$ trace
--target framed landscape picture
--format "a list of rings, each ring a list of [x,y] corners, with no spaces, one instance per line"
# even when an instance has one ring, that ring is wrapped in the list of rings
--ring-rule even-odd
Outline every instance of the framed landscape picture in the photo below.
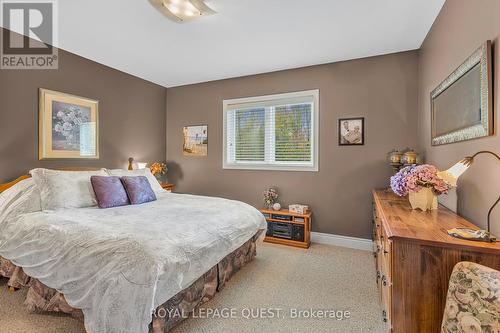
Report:
[[[208,125],[199,125],[197,126],[189,126],[183,127],[183,155],[188,156],[207,156],[208,148]]]
[[[99,159],[98,140],[98,101],[63,93],[40,88],[39,91],[39,159]]]
[[[339,145],[342,146],[360,145],[364,145],[364,120],[363,116],[358,118],[345,118],[339,119],[338,125],[338,129]]]

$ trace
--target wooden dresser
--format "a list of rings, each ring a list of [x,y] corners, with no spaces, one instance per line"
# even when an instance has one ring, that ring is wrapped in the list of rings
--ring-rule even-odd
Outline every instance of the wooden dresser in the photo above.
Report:
[[[485,243],[455,239],[447,234],[447,230],[456,227],[467,227],[477,229],[473,224],[449,210],[441,206],[436,210],[427,212],[413,211],[406,198],[399,198],[388,190],[374,190],[373,195],[374,202],[373,223],[374,255],[376,259],[377,282],[383,308],[383,319],[388,322],[389,331],[396,333],[439,333],[444,309],[449,278],[455,264],[461,261],[469,261],[500,270],[500,243]]]

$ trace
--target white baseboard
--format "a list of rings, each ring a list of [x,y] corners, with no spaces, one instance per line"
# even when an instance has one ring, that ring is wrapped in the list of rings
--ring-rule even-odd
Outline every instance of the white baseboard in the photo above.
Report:
[[[345,247],[355,249],[368,251],[372,251],[373,247],[372,244],[372,240],[367,239],[344,236],[339,235],[316,232],[311,232],[311,242],[330,245]]]

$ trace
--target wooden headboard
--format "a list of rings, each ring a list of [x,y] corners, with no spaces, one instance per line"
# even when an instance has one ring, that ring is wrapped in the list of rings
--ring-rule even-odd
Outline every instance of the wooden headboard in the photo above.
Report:
[[[30,177],[32,176],[28,175],[23,175],[12,181],[4,184],[0,184],[0,193],[8,189],[13,186],[17,183],[21,181]]]
[[[23,180],[32,177],[28,174],[21,176],[14,180],[10,182],[2,184],[0,184],[0,193],[1,193],[6,190]],[[66,167],[62,168],[52,168],[53,170],[70,171],[96,171],[101,169],[103,168],[89,167]]]

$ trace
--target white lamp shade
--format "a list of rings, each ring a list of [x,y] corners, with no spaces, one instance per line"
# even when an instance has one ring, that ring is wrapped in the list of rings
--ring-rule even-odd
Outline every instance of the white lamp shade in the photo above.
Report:
[[[453,187],[456,187],[458,178],[469,168],[470,164],[465,162],[467,161],[463,160],[452,166],[452,167],[445,171],[438,172],[438,176]]]

